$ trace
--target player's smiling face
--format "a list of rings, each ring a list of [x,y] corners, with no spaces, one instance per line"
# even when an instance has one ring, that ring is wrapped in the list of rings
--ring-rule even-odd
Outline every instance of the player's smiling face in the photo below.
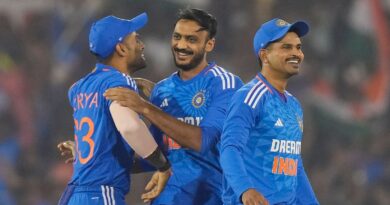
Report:
[[[283,75],[287,78],[299,73],[300,64],[301,64],[304,58],[304,55],[301,49],[301,40],[295,32],[288,32],[282,39],[276,42],[269,45],[266,50],[264,57],[267,59],[263,59],[263,65],[269,67],[271,71],[276,72]]]
[[[131,73],[146,67],[146,63],[143,51],[144,49],[144,45],[139,36],[140,35],[135,32],[134,32],[130,34],[121,42],[124,46],[124,48],[122,48],[127,50],[127,61],[129,73]]]
[[[209,39],[209,35],[208,31],[202,29],[200,25],[196,22],[191,20],[181,19],[176,23],[174,31],[172,35],[171,43],[171,47],[175,63],[177,67],[185,71],[193,69],[197,66],[203,61],[205,61],[206,53],[211,51],[214,46],[214,39]]]

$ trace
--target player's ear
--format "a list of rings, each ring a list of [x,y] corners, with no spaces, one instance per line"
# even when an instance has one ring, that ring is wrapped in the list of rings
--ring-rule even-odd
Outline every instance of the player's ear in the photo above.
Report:
[[[210,38],[212,39],[207,40],[205,50],[206,52],[210,52],[214,49],[215,43],[215,38]]]
[[[262,63],[264,64],[262,65],[267,64],[268,64],[268,60],[267,51],[266,49],[261,49],[258,55],[259,55],[259,59],[260,58]]]
[[[124,56],[126,53],[127,52],[125,46],[123,44],[119,43],[117,45],[116,43],[115,49],[119,56]]]

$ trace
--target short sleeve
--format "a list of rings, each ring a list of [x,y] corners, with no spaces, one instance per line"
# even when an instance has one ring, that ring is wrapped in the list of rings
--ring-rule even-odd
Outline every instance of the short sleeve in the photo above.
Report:
[[[137,85],[136,84],[134,80],[128,75],[122,73],[116,72],[115,73],[111,75],[105,80],[104,91],[111,88],[120,87],[127,88],[133,91],[138,93]],[[112,101],[110,100],[106,100],[107,106],[108,107],[111,105]]]

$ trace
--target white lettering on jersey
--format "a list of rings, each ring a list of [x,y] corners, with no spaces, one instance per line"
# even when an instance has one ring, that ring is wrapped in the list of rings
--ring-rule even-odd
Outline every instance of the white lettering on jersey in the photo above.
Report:
[[[202,121],[203,117],[186,117],[182,118],[181,117],[177,118],[177,119],[188,124],[193,125],[199,126],[201,121]]]
[[[280,143],[279,140],[273,139],[272,141],[271,150],[269,151],[273,152],[277,152],[279,148]]]
[[[296,141],[284,140],[273,139],[272,142],[270,151],[273,152],[285,153],[290,154],[295,154],[299,155],[301,151],[301,143],[300,141]]]

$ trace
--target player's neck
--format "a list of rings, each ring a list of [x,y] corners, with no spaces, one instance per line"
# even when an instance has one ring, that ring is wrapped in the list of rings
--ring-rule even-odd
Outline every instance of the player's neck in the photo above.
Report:
[[[268,69],[264,67],[261,71],[261,73],[266,79],[275,89],[281,93],[285,93],[284,92],[286,89],[288,81],[289,80],[285,78],[281,76],[280,76],[276,73],[275,72],[271,72],[270,69]]]
[[[120,72],[131,76],[134,72],[129,72],[129,71],[126,64],[120,61],[116,61],[111,59],[107,59],[109,60],[103,62],[103,64],[111,66],[118,70]]]
[[[182,80],[187,80],[191,79],[197,75],[204,69],[208,66],[208,64],[206,60],[204,59],[194,68],[190,70],[186,71],[182,70],[182,69],[179,71],[179,75]]]

